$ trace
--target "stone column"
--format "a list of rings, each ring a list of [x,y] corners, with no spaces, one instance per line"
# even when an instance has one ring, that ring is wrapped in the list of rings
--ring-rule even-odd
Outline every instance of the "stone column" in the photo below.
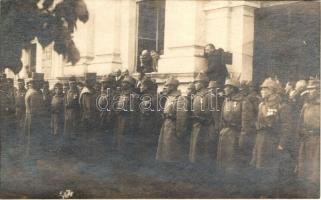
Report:
[[[205,65],[205,59],[199,55],[203,53],[203,46],[205,42],[204,32],[205,30],[205,16],[202,8],[204,1],[178,0],[166,0],[165,27],[165,36],[164,55],[160,57],[158,71],[159,75],[164,74],[171,74],[182,77],[179,80],[192,81],[194,72],[202,70]]]

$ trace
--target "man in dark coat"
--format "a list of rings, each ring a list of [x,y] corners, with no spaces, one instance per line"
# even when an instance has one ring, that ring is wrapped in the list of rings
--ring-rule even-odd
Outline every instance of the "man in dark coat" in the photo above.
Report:
[[[23,129],[25,117],[25,99],[26,91],[24,79],[18,79],[18,87],[15,93],[15,103],[16,111],[17,127],[20,132]]]
[[[100,111],[100,129],[107,133],[112,133],[114,125],[113,120],[114,120],[114,116],[115,114],[113,109],[112,108],[112,104],[115,91],[116,84],[115,80],[113,76],[103,76],[101,80],[102,90],[101,88],[100,96],[98,100],[98,107]]]
[[[224,85],[225,80],[228,75],[228,72],[225,64],[222,58],[223,58],[223,53],[225,52],[221,49],[216,50],[214,45],[212,44],[207,44],[205,47],[204,53],[205,59],[206,57],[208,67],[207,68],[206,73],[210,80],[216,80],[220,88],[221,87]]]
[[[320,192],[320,81],[316,79],[311,79],[307,87],[308,93],[308,97],[307,101],[303,107],[301,112],[300,119],[299,133],[300,135],[300,143],[298,163],[298,176],[300,180],[304,183],[305,188],[307,192],[305,198],[319,198]]]
[[[190,145],[189,158],[190,162],[195,164],[200,167],[207,167],[210,162],[209,147],[209,142],[212,134],[215,134],[213,114],[215,107],[211,108],[211,104],[216,102],[212,102],[212,96],[209,95],[207,87],[209,80],[205,74],[201,73],[194,79],[196,93],[193,98],[192,122],[193,126],[192,127]]]
[[[159,133],[156,125],[157,121],[157,98],[154,83],[150,78],[145,77],[141,81],[140,89],[141,93],[139,108],[140,113],[139,114],[139,118],[138,133],[136,139],[136,144],[138,152],[139,159],[144,160],[148,160],[146,159],[152,160],[156,152],[157,141],[157,137]]]
[[[79,91],[76,84],[77,84],[76,79],[75,77],[71,77],[69,80],[69,90],[65,95],[65,116],[64,129],[64,133],[67,137],[67,135],[77,134],[79,124],[80,120],[79,121],[80,115],[79,95]]]
[[[137,131],[138,107],[139,96],[135,92],[135,86],[136,80],[130,76],[126,76],[122,82],[122,89],[119,97],[115,105],[113,105],[113,109],[115,109],[116,113],[116,123],[114,129],[114,143],[113,145],[114,149],[120,153],[125,153],[126,156],[131,151],[133,147],[134,143],[133,143],[135,135]]]
[[[87,135],[91,135],[87,131],[92,131],[96,129],[99,122],[99,112],[96,105],[96,101],[98,96],[98,92],[96,91],[94,87],[96,83],[96,73],[86,73],[85,76],[85,86],[82,90],[80,94],[80,99],[79,99],[81,111],[81,120],[83,132],[83,134]]]
[[[62,139],[64,128],[64,100],[65,102],[63,91],[63,84],[62,84],[58,82],[54,86],[55,95],[52,97],[51,108],[51,136],[52,142],[51,140],[52,146],[51,150],[56,151],[54,152],[60,151],[60,150],[62,146]]]
[[[261,88],[262,101],[259,106],[258,112],[257,129],[257,134],[251,164],[258,170],[261,181],[258,183],[262,197],[276,197],[278,191],[283,190],[283,186],[286,186],[285,181],[286,183],[288,177],[282,172],[286,172],[287,163],[289,159],[289,149],[291,149],[290,142],[295,133],[293,130],[292,115],[290,107],[284,100],[281,93],[282,89],[281,84],[276,80],[268,78],[262,83]]]

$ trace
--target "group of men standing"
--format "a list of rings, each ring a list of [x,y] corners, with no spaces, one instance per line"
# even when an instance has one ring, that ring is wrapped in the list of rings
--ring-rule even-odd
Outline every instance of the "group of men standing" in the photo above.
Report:
[[[68,84],[56,83],[52,92],[41,74],[35,72],[27,81],[27,90],[22,79],[18,79],[18,88],[14,89],[13,82],[3,77],[0,80],[1,92],[7,95],[1,95],[1,112],[2,126],[7,128],[4,135],[8,134],[16,121],[16,130],[21,133],[26,154],[30,156],[30,160],[36,161],[43,152],[53,150],[47,147],[56,146],[64,140],[71,142],[76,137],[83,138],[82,143],[88,143],[99,134],[113,134],[112,146],[114,151],[139,160],[155,158],[160,162],[173,164],[190,163],[199,169],[217,168],[227,175],[259,173],[255,176],[262,186],[260,190],[263,196],[274,195],[272,191],[277,190],[298,175],[306,184],[309,195],[318,195],[319,184],[320,140],[320,86],[319,80],[299,81],[296,88],[284,87],[277,79],[267,78],[261,85],[261,96],[257,92],[255,86],[251,83],[230,78],[225,81],[210,80],[206,74],[200,73],[194,78],[194,82],[189,84],[184,94],[178,90],[179,81],[171,76],[165,83],[163,90],[158,94],[156,82],[142,73],[137,80],[126,72],[122,73],[118,72],[104,76],[97,82],[96,73],[87,73],[82,84],[73,77],[69,79]],[[95,153],[95,146],[87,146],[88,157]]]

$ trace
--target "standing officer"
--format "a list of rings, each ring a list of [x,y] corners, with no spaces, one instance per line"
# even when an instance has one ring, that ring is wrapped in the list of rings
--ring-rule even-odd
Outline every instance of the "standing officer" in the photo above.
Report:
[[[40,73],[32,73],[32,76],[29,82],[29,88],[26,94],[25,99],[26,110],[25,131],[26,140],[25,142],[26,148],[25,152],[27,157],[27,164],[31,171],[37,171],[36,161],[46,157],[46,147],[45,149],[47,135],[45,134],[48,127],[44,119],[46,115],[45,104],[41,90],[43,86],[44,78],[43,80],[44,74]]]
[[[17,127],[20,132],[23,128],[25,117],[25,99],[26,91],[24,79],[18,79],[18,88],[15,93],[15,103],[16,111]]]
[[[208,77],[205,74],[201,73],[197,75],[194,81],[196,93],[193,99],[192,122],[192,127],[190,144],[189,159],[191,163],[197,164],[198,167],[206,167],[209,163],[210,159],[209,150],[209,139],[211,134],[215,134],[213,114],[212,112],[215,110],[215,107],[211,108],[212,99],[208,92],[207,88],[209,81]]]
[[[240,157],[239,152],[239,139],[241,131],[242,119],[242,111],[243,95],[239,92],[240,84],[238,80],[232,79],[226,79],[224,91],[226,96],[222,106],[221,116],[221,128],[219,141],[218,148],[218,156],[217,160],[219,168],[229,173],[237,172],[239,165],[239,161]]]
[[[52,141],[51,145],[53,145],[51,149],[52,150],[56,152],[61,150],[62,144],[62,139],[64,127],[64,100],[65,102],[63,91],[63,84],[62,84],[58,82],[54,86],[54,90],[55,94],[52,98],[51,107],[51,137]]]
[[[262,193],[262,197],[270,196],[272,197],[276,197],[277,193],[281,186],[288,178],[283,176],[285,162],[288,160],[286,156],[289,149],[290,149],[289,142],[294,133],[292,129],[292,115],[290,107],[284,99],[281,93],[281,85],[278,80],[275,80],[271,78],[267,78],[261,85],[261,89],[262,101],[259,106],[258,112],[257,129],[257,133],[255,145],[253,151],[253,155],[251,163],[258,171],[262,181],[258,183]]]
[[[96,137],[98,133],[97,129],[99,125],[99,111],[96,104],[97,98],[99,93],[95,89],[94,87],[96,83],[96,73],[85,73],[85,85],[80,94],[80,99],[79,99],[81,111],[81,117],[82,137],[81,135],[82,140],[81,145],[86,151],[84,149],[83,156],[87,159],[93,159],[94,153],[94,149],[96,146],[97,139]]]
[[[79,91],[77,87],[76,77],[70,77],[69,80],[69,90],[65,96],[65,116],[64,129],[64,133],[66,136],[69,135],[76,134],[78,130],[80,114],[79,95]]]
[[[319,198],[320,190],[320,81],[316,79],[313,79],[309,81],[307,88],[308,92],[308,98],[306,103],[303,107],[301,112],[300,121],[299,131],[300,139],[300,143],[298,165],[298,175],[301,181],[305,184],[305,188],[307,192],[305,198]]]
[[[114,149],[121,153],[128,153],[132,150],[133,146],[133,142],[137,128],[138,108],[138,104],[139,96],[135,92],[135,86],[136,80],[130,76],[126,76],[122,82],[122,89],[119,97],[117,102],[115,106],[116,114],[116,123],[114,129]]]
[[[156,160],[161,161],[168,163],[176,163],[184,160],[186,153],[183,152],[183,145],[185,130],[184,125],[187,123],[182,122],[182,119],[178,116],[181,112],[178,108],[179,101],[182,100],[181,93],[177,88],[179,84],[178,80],[173,78],[169,78],[165,83],[166,91],[166,99],[164,107],[163,116],[163,122],[158,141],[158,144],[156,156]],[[178,124],[183,124],[183,126],[178,126]]]
[[[138,136],[137,134],[136,143],[137,149],[141,159],[153,159],[156,152],[157,138],[158,135],[156,123],[157,118],[157,98],[154,83],[150,78],[146,77],[141,80],[141,84],[140,88],[141,94],[139,109],[140,113],[139,118]]]

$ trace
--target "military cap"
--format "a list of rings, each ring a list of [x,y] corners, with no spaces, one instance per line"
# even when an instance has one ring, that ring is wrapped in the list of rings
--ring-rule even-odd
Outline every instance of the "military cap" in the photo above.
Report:
[[[176,79],[172,77],[170,77],[170,78],[166,80],[165,85],[166,86],[171,85],[178,86],[179,85],[179,81]]]
[[[44,73],[40,73],[32,72],[31,79],[34,81],[44,81]]]
[[[33,80],[32,78],[27,78],[26,81],[27,84],[31,83]]]
[[[56,84],[55,82],[54,88],[63,88],[63,84],[59,82],[57,82]]]
[[[76,77],[75,76],[71,76],[68,81],[71,82],[76,82]]]
[[[226,80],[224,85],[227,86],[228,85],[233,86],[237,88],[240,88],[240,82],[238,80],[234,79],[230,79],[232,78]]]
[[[125,77],[122,81],[122,82],[126,82],[133,86],[136,84],[136,79],[135,79],[131,76],[125,76]]]
[[[309,80],[308,84],[307,89],[320,89],[320,80],[316,79],[312,79],[310,80]]]
[[[24,79],[18,79],[17,82],[20,83],[24,83],[25,82]]]
[[[273,79],[270,77],[266,79],[265,79],[261,85],[260,87],[263,88],[269,88],[279,90],[281,91],[281,87],[282,88],[279,81],[275,79]]]
[[[204,73],[200,73],[195,77],[194,81],[197,82],[195,81],[209,82],[209,80],[208,76]]]
[[[210,80],[208,87],[209,89],[213,89],[218,88],[218,85],[216,81],[212,80],[211,82]]]
[[[88,81],[96,80],[97,74],[95,73],[85,73],[85,81],[90,80]]]

